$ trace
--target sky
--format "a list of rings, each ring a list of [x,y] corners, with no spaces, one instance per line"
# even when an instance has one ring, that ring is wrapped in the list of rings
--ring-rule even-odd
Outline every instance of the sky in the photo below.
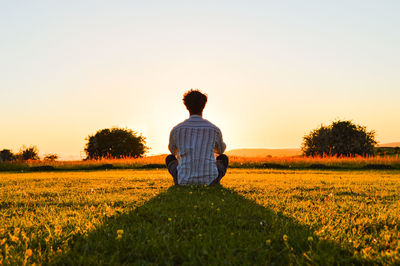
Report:
[[[349,120],[376,131],[377,140],[382,143],[400,141],[400,15],[400,1],[251,1],[188,1],[100,1],[28,1],[10,0],[0,2],[0,149],[10,149],[17,153],[21,146],[37,145],[41,155],[54,152],[64,159],[84,158],[85,139],[100,129],[114,127],[130,128],[146,137],[151,154],[167,153],[168,138],[171,128],[189,116],[182,102],[183,92],[196,87],[209,95],[203,117],[220,127],[228,149],[245,148],[300,148],[303,136],[322,124],[327,125],[338,119]]]

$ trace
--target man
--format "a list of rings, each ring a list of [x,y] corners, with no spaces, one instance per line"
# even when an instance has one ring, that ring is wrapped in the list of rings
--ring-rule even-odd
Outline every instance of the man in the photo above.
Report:
[[[202,118],[203,110],[207,101],[207,96],[198,90],[190,90],[184,94],[183,102],[190,114],[190,118],[184,121],[173,128],[170,134],[169,145],[168,147],[172,154],[167,156],[166,163],[169,172],[173,177],[175,185],[205,184],[210,185],[219,184],[221,179],[225,175],[228,165],[228,157],[223,154],[226,148],[220,129],[208,121]],[[215,159],[214,153],[218,155]]]

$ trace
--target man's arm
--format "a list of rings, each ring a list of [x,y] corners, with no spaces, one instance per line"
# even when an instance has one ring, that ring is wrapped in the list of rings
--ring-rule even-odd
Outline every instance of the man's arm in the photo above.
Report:
[[[222,134],[220,130],[218,128],[217,132],[217,136],[215,146],[215,150],[214,148],[215,153],[219,155],[219,154],[223,154],[223,152],[224,152],[226,148],[226,144],[223,141]]]
[[[169,139],[169,143],[168,147],[171,153],[171,154],[176,155],[177,153],[177,149],[176,144],[174,138],[174,130],[171,130]]]

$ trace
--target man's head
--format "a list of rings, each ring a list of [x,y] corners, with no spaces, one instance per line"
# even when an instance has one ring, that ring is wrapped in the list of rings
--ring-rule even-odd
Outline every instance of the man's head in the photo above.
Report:
[[[207,95],[203,93],[196,89],[196,90],[190,89],[192,90],[188,91],[184,94],[183,101],[191,116],[192,115],[202,115],[203,110],[207,101]]]

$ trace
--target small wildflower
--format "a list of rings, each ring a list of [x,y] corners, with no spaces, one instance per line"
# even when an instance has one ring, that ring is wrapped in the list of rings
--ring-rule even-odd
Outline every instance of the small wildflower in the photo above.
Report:
[[[172,217],[171,219],[169,216],[168,221],[172,221]]]
[[[10,237],[11,241],[16,242],[20,241],[18,240],[20,239],[16,236],[10,235]]]
[[[308,241],[312,242],[313,241],[313,237],[311,236],[309,236],[308,239]]]
[[[199,237],[202,237],[202,234],[198,234]]]
[[[14,229],[14,234],[16,235],[20,233],[20,227],[19,229],[18,227]]]
[[[118,229],[120,230],[117,230],[117,237],[114,239],[119,240],[122,238],[122,237],[124,233],[124,231],[122,229]]]
[[[285,233],[283,236],[283,240],[286,241],[288,240],[288,237]]]
[[[6,242],[6,238],[4,238],[0,241],[0,245],[2,245]]]
[[[269,246],[271,245],[271,240],[269,239],[267,240],[266,241],[266,245]]]
[[[223,202],[224,202],[224,199],[220,200]]]
[[[216,211],[220,211],[220,208],[217,208]]]
[[[29,241],[30,240],[29,237],[28,238],[23,230],[21,233],[21,235],[23,240],[25,241]]]
[[[25,253],[25,257],[27,258],[31,257],[33,253],[31,249],[27,249]]]
[[[190,191],[189,194],[192,194],[192,191]]]

